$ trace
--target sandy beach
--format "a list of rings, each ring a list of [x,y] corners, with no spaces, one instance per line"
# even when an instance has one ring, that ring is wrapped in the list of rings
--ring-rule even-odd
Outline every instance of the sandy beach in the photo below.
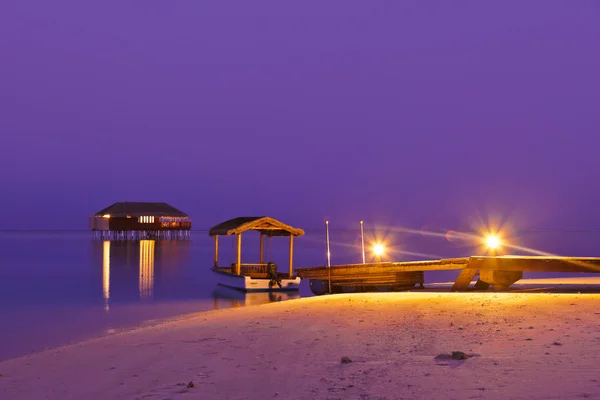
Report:
[[[185,319],[120,333],[0,363],[0,399],[269,399],[567,399],[600,398],[600,294],[488,293],[426,293],[349,294],[317,297],[245,308],[211,311]],[[460,351],[470,356],[465,361],[435,356]]]

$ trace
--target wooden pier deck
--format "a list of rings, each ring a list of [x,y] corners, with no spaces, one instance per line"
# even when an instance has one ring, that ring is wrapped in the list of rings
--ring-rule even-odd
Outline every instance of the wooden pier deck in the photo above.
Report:
[[[472,256],[472,257],[404,262],[387,262],[363,264],[350,264],[327,267],[305,268],[297,268],[295,273],[302,278],[310,280],[311,290],[316,294],[322,294],[330,291],[327,286],[331,285],[331,292],[338,292],[352,289],[357,290],[365,290],[376,287],[389,287],[393,289],[405,289],[418,285],[423,286],[424,280],[424,271],[435,271],[456,270],[460,271],[451,291],[461,291],[468,290],[472,280],[479,274],[474,289],[484,290],[492,286],[496,289],[506,289],[523,277],[523,272],[600,273],[600,258],[584,257],[510,256]]]

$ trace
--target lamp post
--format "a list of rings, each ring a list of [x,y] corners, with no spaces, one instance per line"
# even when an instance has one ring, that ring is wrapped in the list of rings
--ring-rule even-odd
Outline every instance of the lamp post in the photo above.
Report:
[[[362,258],[362,263],[364,264],[366,263],[365,256],[364,234],[363,223],[362,219],[360,222],[361,240]]]
[[[329,222],[327,219],[326,224],[326,237],[327,257],[328,277],[328,289],[330,294],[332,293],[331,284],[331,262],[330,264],[331,258],[330,249],[329,228]]]

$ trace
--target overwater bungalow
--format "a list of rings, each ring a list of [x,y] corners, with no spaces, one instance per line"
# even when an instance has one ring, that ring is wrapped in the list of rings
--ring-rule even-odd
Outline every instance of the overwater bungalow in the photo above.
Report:
[[[164,238],[188,238],[192,223],[187,214],[164,202],[117,202],[99,211],[90,217],[90,229],[101,238],[127,239]]]

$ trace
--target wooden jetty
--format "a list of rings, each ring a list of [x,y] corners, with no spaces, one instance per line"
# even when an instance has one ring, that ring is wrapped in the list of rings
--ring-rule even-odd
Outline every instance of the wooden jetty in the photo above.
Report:
[[[176,239],[189,239],[192,222],[187,214],[166,203],[158,202],[117,202],[101,210],[90,217],[90,228],[95,239],[112,240]]]
[[[311,290],[314,294],[337,293],[351,291],[368,291],[383,288],[390,290],[412,289],[417,285],[422,288],[424,283],[424,272],[429,271],[460,270],[451,291],[469,291],[472,280],[478,275],[478,279],[473,289],[484,290],[492,286],[497,290],[505,290],[523,277],[523,272],[600,273],[600,258],[528,256],[472,256],[472,257],[406,262],[391,262],[364,264],[352,264],[327,267],[305,268],[296,268],[296,273],[303,279],[309,280]]]
[[[474,288],[484,290],[492,286],[498,290],[505,290],[523,277],[523,272],[552,272],[575,273],[600,273],[600,258],[590,257],[531,256],[508,256],[477,256],[469,257],[467,266],[461,271],[452,288],[453,291],[467,290],[474,277],[479,273],[479,277]]]
[[[393,291],[413,288],[417,285],[422,288],[424,284],[424,272],[435,270],[457,270],[464,269],[468,263],[468,258],[458,258],[456,259],[449,259],[403,262],[384,262],[360,264],[350,264],[327,267],[307,268],[299,268],[295,271],[301,278],[309,280],[311,291],[315,294],[324,294],[329,292],[329,285],[332,293],[338,293],[350,291],[368,291],[380,288]]]

